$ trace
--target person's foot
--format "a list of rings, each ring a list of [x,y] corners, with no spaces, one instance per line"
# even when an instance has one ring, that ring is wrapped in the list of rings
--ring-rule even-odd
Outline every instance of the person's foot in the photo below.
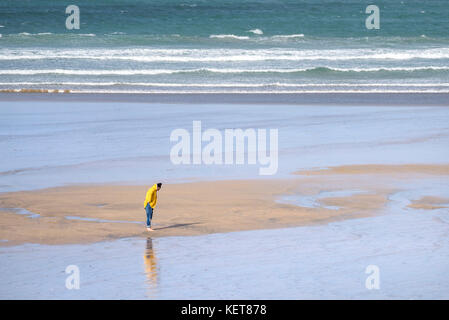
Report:
[[[154,231],[151,227],[147,227],[147,231]]]

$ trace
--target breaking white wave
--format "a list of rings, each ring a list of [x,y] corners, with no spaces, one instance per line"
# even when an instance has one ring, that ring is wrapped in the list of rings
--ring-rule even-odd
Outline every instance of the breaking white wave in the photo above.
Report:
[[[326,61],[380,60],[385,61],[423,59],[428,60],[449,59],[449,48],[416,49],[349,49],[319,50],[307,49],[303,50],[283,49],[261,49],[257,50],[235,49],[145,49],[138,48],[130,49],[59,49],[55,50],[43,49],[0,49],[0,60],[31,60],[54,59],[77,59],[104,60],[123,60],[141,62],[190,62],[263,61]]]
[[[103,82],[68,82],[64,81],[42,82],[0,82],[0,86],[31,86],[35,85],[46,86],[100,86],[119,86],[152,87],[177,87],[220,88],[270,88],[268,87],[304,88],[323,87],[321,88],[332,87],[368,87],[411,88],[449,88],[449,83],[281,83],[277,82],[271,83],[207,83],[173,83],[151,82],[121,82],[117,81]]]
[[[262,35],[263,33],[264,32],[260,29],[252,29],[247,32],[250,32],[257,35]]]
[[[269,69],[251,69],[229,68],[207,68],[185,69],[143,69],[139,70],[133,69],[109,70],[84,70],[62,69],[41,69],[35,70],[31,69],[18,69],[0,70],[0,74],[5,75],[27,75],[50,74],[77,75],[156,75],[166,74],[189,73],[207,72],[214,73],[233,73],[237,74],[246,73],[287,73],[310,72],[314,71],[321,72],[355,72],[359,73],[364,72],[375,72],[384,71],[409,72],[430,70],[433,71],[438,70],[442,71],[449,70],[449,66],[434,66],[412,67],[387,67],[365,68],[336,68],[324,66],[323,67],[301,68]]]
[[[220,34],[218,35],[210,35],[209,38],[227,39],[247,40],[250,39],[248,36],[239,36],[231,34]]]
[[[304,36],[304,34],[293,34],[289,35],[275,35],[271,37],[275,39],[277,38],[282,39],[282,38],[286,39],[293,38],[303,38]]]

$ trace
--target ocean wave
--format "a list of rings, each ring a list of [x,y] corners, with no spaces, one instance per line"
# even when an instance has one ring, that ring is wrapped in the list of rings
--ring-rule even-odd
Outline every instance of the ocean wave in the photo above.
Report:
[[[426,60],[449,59],[449,47],[443,48],[419,49],[345,49],[323,50],[260,49],[256,50],[234,49],[146,49],[141,48],[131,49],[58,49],[54,50],[42,49],[0,49],[0,60],[27,60],[60,59],[115,60],[121,60],[141,62],[201,62],[278,61],[341,61],[364,60],[390,60],[395,61],[419,59]]]
[[[191,4],[185,3],[181,3],[180,6],[183,7],[191,7],[194,8],[192,7],[197,7],[197,4]]]
[[[23,32],[16,35],[29,37],[34,36],[42,36],[53,35],[54,33],[49,32],[45,32],[33,33]],[[13,33],[12,35],[14,35]]]
[[[0,75],[28,75],[51,74],[74,75],[123,75],[127,76],[138,75],[159,75],[168,74],[191,73],[201,73],[201,72],[230,74],[255,73],[294,73],[309,72],[318,73],[341,72],[353,72],[357,73],[368,72],[406,72],[429,71],[449,71],[449,66],[434,66],[412,67],[387,67],[365,68],[336,68],[324,66],[323,67],[301,68],[271,69],[248,69],[226,68],[207,68],[185,69],[143,69],[139,70],[133,69],[107,70],[84,70],[62,69],[20,69],[0,70]]]
[[[161,69],[153,70],[135,70],[131,69],[125,70],[84,70],[62,69],[44,69],[36,70],[30,69],[26,70],[22,69],[18,69],[14,70],[0,70],[0,75],[28,75],[51,74],[74,75],[150,75],[169,74],[185,72],[197,72],[200,70],[165,70]]]
[[[256,29],[258,28],[254,29],[248,30],[248,32],[258,35],[262,35],[263,33],[264,32],[260,29]]]
[[[305,34],[297,34],[281,35],[277,35],[261,37],[256,37],[240,36],[232,34],[219,34],[217,35],[213,34],[215,35],[210,35],[209,38],[216,39],[226,39],[247,40],[253,40],[258,42],[262,41],[279,40],[286,40],[299,38],[303,38]],[[248,32],[252,33],[259,36],[263,35],[263,31],[260,29],[252,29],[247,31]]]
[[[68,35],[66,34],[60,34],[49,32],[30,33],[28,32],[20,32],[22,33],[12,34],[8,34],[8,37],[14,37],[18,36],[21,37],[25,37],[29,38],[31,37],[50,36],[56,36],[67,37]],[[97,35],[95,34],[83,34],[74,33],[69,35],[69,36],[73,36],[90,37],[94,37]]]
[[[449,88],[449,83],[427,83],[356,83],[284,83],[280,82],[258,83],[232,83],[228,82],[224,83],[172,83],[150,82],[125,82],[121,81],[99,82],[77,82],[53,81],[47,82],[43,81],[35,82],[25,81],[27,82],[0,82],[0,86],[71,86],[75,87],[79,86],[94,87],[122,86],[141,87],[156,87],[179,88],[187,87],[194,88],[267,88],[271,87],[286,88],[340,87],[364,87],[371,88],[369,87],[412,88]]]
[[[426,90],[383,90],[385,89],[377,90],[331,90],[327,89],[319,90],[299,90],[277,91],[273,90],[271,91],[263,90],[265,91],[229,90],[213,90],[202,91],[180,90],[171,91],[163,90],[91,90],[82,90],[76,89],[74,90],[70,90],[71,93],[87,93],[110,94],[118,93],[123,94],[302,94],[325,93],[375,93],[389,93],[393,94],[398,93],[410,93],[449,94],[449,90],[432,90],[434,89]]]
[[[242,29],[237,33],[229,33],[201,35],[177,33],[178,30],[171,30],[167,33],[152,34],[148,33],[136,34],[128,31],[124,34],[114,33],[114,26],[110,29],[97,33],[52,33],[45,36],[54,43],[55,47],[65,47],[70,46],[72,41],[83,38],[91,44],[98,44],[106,46],[130,46],[152,44],[150,45],[182,44],[196,46],[200,44],[207,44],[213,46],[221,44],[225,46],[235,43],[244,43],[253,46],[297,47],[301,49],[304,45],[318,47],[353,48],[356,43],[366,48],[369,43],[374,47],[378,46],[399,47],[407,46],[411,48],[418,46],[427,47],[448,46],[449,38],[445,37],[422,36],[422,35],[411,37],[389,36],[351,37],[326,37],[303,33],[285,34],[265,34],[269,32],[262,28]],[[36,33],[24,32],[20,33],[4,33],[5,42],[14,45],[23,41],[34,41],[39,42],[44,35]],[[101,43],[96,42],[95,38],[101,38]],[[90,41],[85,37],[91,37]]]
[[[275,35],[270,38],[277,39],[281,39],[298,38],[303,38],[304,36],[304,34],[293,34],[289,35]]]
[[[227,39],[247,40],[250,39],[248,36],[239,36],[231,34],[220,34],[218,35],[210,35],[209,38]]]
[[[287,89],[264,87],[259,89],[243,88],[242,87],[226,88],[217,87],[213,88],[203,87],[184,89],[168,89],[160,88],[153,90],[132,88],[128,89],[121,88],[109,89],[86,88],[78,87],[60,87],[56,88],[40,87],[33,86],[32,88],[0,88],[0,92],[15,92],[20,93],[33,92],[52,93],[56,92],[75,93],[87,93],[110,94],[118,93],[133,94],[302,94],[325,93],[392,93],[416,93],[449,94],[449,88],[398,88],[393,86],[382,88],[383,87],[363,88],[356,85],[345,88],[333,88],[327,85],[322,85],[315,88]]]
[[[286,40],[299,38],[303,38],[306,36],[303,34],[296,34],[280,35],[276,35],[260,37],[256,37],[240,36],[232,34],[219,34],[217,35],[210,35],[209,38],[227,39],[248,40],[254,40],[258,42],[262,41],[279,40]],[[260,29],[252,29],[247,31],[248,32],[252,33],[259,36],[264,34],[262,30]]]

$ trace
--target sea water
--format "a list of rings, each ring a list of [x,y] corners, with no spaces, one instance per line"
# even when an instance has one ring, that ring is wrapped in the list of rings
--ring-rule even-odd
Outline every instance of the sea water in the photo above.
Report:
[[[309,92],[449,92],[449,30],[447,26],[449,7],[446,0],[375,1],[380,11],[380,29],[368,29],[364,26],[368,15],[364,11],[373,1],[363,0],[324,1],[314,0],[299,1],[181,0],[160,1],[154,0],[91,1],[83,0],[75,2],[80,10],[80,29],[66,30],[66,4],[49,0],[37,1],[23,1],[5,0],[0,3],[0,89],[54,89],[84,92]]]

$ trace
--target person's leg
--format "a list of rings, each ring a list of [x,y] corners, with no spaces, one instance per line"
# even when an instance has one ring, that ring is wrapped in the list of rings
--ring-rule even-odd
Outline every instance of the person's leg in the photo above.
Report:
[[[145,209],[146,211],[147,220],[146,223],[147,228],[150,228],[151,226],[152,210],[152,209],[149,203],[148,203]]]
[[[153,209],[150,205],[149,208],[149,224],[146,225],[150,228],[151,228],[151,222],[153,214]]]

